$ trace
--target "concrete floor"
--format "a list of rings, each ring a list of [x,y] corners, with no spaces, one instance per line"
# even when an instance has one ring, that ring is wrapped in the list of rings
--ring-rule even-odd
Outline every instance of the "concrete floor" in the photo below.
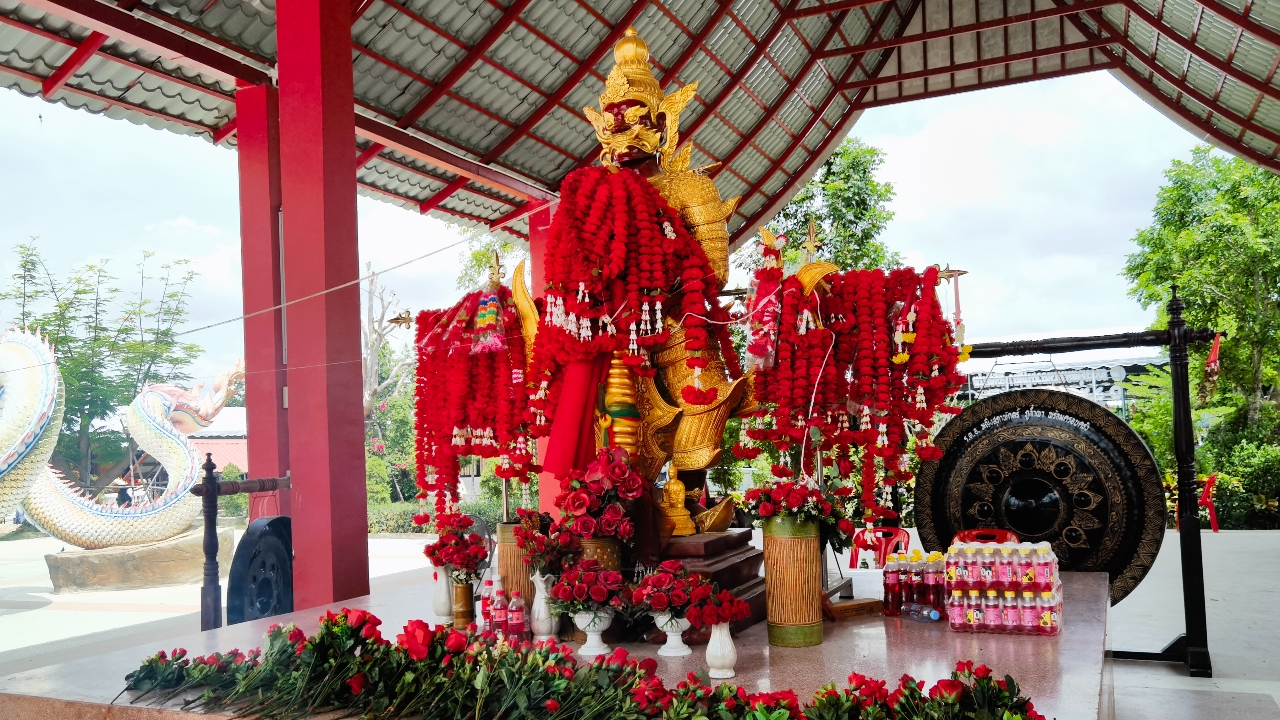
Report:
[[[1179,666],[1123,661],[1114,662],[1115,716],[1119,720],[1179,720],[1197,718],[1280,720],[1280,624],[1276,620],[1273,603],[1280,588],[1280,531],[1228,531],[1202,534],[1213,679],[1188,678]],[[63,548],[57,540],[41,538],[0,543],[0,676],[114,648],[142,644],[198,628],[198,586],[68,595],[53,595],[42,556]],[[1109,611],[1109,645],[1112,649],[1158,650],[1183,630],[1180,557],[1177,533],[1169,532],[1150,574],[1131,596]],[[371,584],[377,589],[389,589],[418,574],[397,577],[393,574],[426,567],[421,538],[370,538]]]
[[[200,585],[189,585],[133,590],[62,594],[54,594],[44,556],[75,548],[48,536],[0,542],[0,676],[64,660],[69,654],[82,655],[173,636],[178,633],[199,630]],[[376,585],[378,578],[430,566],[422,552],[424,540],[412,538],[373,538],[369,542],[370,575]]]

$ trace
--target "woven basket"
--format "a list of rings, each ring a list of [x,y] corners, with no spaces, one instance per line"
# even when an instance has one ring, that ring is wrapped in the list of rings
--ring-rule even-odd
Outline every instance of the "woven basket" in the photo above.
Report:
[[[514,530],[519,525],[515,523],[497,523],[496,563],[497,571],[502,587],[509,594],[518,591],[527,604],[532,602],[534,590],[530,576],[532,569],[523,562],[524,555],[517,545]]]
[[[583,559],[595,559],[603,569],[617,571],[621,571],[621,542],[615,538],[594,538],[581,540]]]
[[[813,522],[798,522],[791,518],[776,517],[763,522],[766,599],[769,641],[771,645],[786,647],[806,647],[821,644],[823,635],[821,607],[821,549],[818,525]]]

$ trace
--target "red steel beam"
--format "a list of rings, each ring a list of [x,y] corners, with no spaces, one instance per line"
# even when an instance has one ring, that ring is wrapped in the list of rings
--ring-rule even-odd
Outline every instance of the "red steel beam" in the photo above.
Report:
[[[887,0],[846,0],[841,2],[820,3],[816,5],[794,10],[791,14],[792,19],[796,19],[820,15],[837,13],[878,4]]]
[[[747,147],[754,146],[756,139],[772,121],[777,121],[776,115],[792,97],[797,88],[819,61],[815,56],[811,55],[803,67],[787,84],[772,104],[758,120],[755,125],[721,160],[721,164],[712,174],[713,178],[736,159]],[[836,35],[846,16],[843,12],[830,20],[829,27],[816,46],[819,50],[826,47]]]
[[[384,147],[392,148],[452,173],[469,177],[475,182],[523,199],[549,200],[558,197],[546,189],[455,153],[420,138],[403,129],[357,113],[355,119],[356,134]]]
[[[784,9],[768,30],[762,37],[751,54],[713,99],[706,103],[705,110],[685,129],[680,132],[682,136],[692,138],[707,120],[718,112],[723,105],[751,71],[787,25],[790,18],[789,10]]]
[[[733,0],[720,0],[716,9],[682,53],[663,74],[660,80],[660,85],[664,88],[672,81],[676,79],[678,75],[702,47],[707,38],[729,11],[733,4]]]
[[[185,126],[199,132],[213,132],[212,128],[193,121],[154,110],[144,106],[113,98],[101,96],[94,93],[69,86],[64,86],[61,91],[103,103],[108,107],[119,107],[151,117]],[[44,78],[15,68],[2,67],[0,73],[10,74],[37,84],[43,83]]]
[[[784,185],[785,189],[813,171],[815,163],[829,154],[828,149],[844,139],[837,132],[831,132],[819,151],[811,154]],[[789,145],[760,177],[741,197],[747,201],[764,186],[782,166],[798,146],[798,143]],[[744,237],[752,233],[763,217],[773,209],[767,200],[737,231],[731,234],[731,247]],[[813,130],[837,98],[844,94],[833,90],[798,137],[803,139]],[[857,110],[856,105],[867,91],[863,89],[858,91],[834,127],[838,129],[844,127],[851,114]],[[885,7],[872,27],[869,37],[882,33],[884,23],[891,12],[897,12],[895,5]],[[904,31],[913,16],[922,5],[923,0],[916,0],[909,11],[902,16],[898,32]],[[873,78],[882,71],[892,53],[882,53],[875,66],[867,75]],[[849,64],[842,75],[842,82],[846,81],[860,65],[865,54]]]
[[[1155,33],[1172,41],[1187,52],[1197,57],[1200,61],[1239,82],[1275,100],[1280,101],[1280,90],[1239,68],[1235,68],[1169,27],[1132,0],[1124,0],[1123,5],[1135,16],[1153,28]]]
[[[545,208],[549,208],[553,203],[553,201],[528,201],[489,224],[489,231],[494,231],[505,228],[512,223],[529,216]]]
[[[453,66],[447,74],[396,123],[396,127],[403,128],[411,126],[450,90],[470,69],[501,37],[529,4],[532,0],[514,0],[504,13],[475,45],[469,50],[464,58]],[[361,168],[384,148],[375,142],[359,155],[356,161],[357,168]]]
[[[24,4],[155,54],[191,69],[230,83],[240,79],[252,85],[268,84],[273,81],[266,72],[165,28],[137,17],[128,12],[96,0],[24,0]]]
[[[387,157],[382,157],[378,160],[384,164],[404,171],[416,177],[424,178],[433,182],[448,184],[448,180],[431,174],[423,170]],[[523,204],[503,196],[492,189],[484,186],[476,187],[468,187],[468,192],[484,198],[513,208]]]
[[[415,199],[401,195],[369,183],[358,181],[356,186],[387,197],[393,200],[416,206],[420,202]],[[491,221],[485,218],[438,206],[435,211],[487,226]],[[526,235],[509,227],[502,227],[501,229],[524,241],[528,240]]]
[[[563,101],[594,68],[621,38],[648,5],[648,0],[638,0],[619,20],[614,27],[588,56],[578,66],[569,77],[556,88],[534,111],[503,139],[482,157],[481,162],[486,164],[494,161],[530,132],[541,120]]]
[[[108,38],[101,32],[93,31],[86,39],[75,48],[68,58],[45,79],[41,86],[41,93],[43,98],[48,99],[61,88],[72,77],[77,73],[90,58],[94,56]]]
[[[1242,12],[1235,9],[1218,0],[1197,0],[1199,5],[1241,29],[1254,35],[1280,48],[1280,33],[1252,20],[1249,14],[1252,5],[1246,2],[1246,9]]]
[[[1079,13],[1090,9],[1099,8],[1119,3],[1115,2],[1095,1],[1097,2],[1071,4],[964,25],[933,31],[901,36],[817,53],[818,57],[822,59],[897,47],[926,41],[951,38],[985,30],[1002,28],[1014,25]]]
[[[1095,38],[1080,42],[1017,53],[948,66],[897,75],[848,82],[840,86],[840,90],[848,91],[944,75],[972,70],[977,70],[1021,61],[1041,59],[1076,51],[1093,49],[1111,44],[1112,40]]]
[[[1055,71],[1034,73],[1029,75],[948,88],[907,95],[900,95],[888,98],[858,102],[858,110],[885,106],[991,88],[1001,87],[1101,70],[1111,69],[1117,66],[1116,61],[1109,61]]]
[[[229,136],[236,132],[238,127],[237,118],[233,117],[217,129],[212,132],[212,140],[214,145],[218,145]]]
[[[470,178],[461,175],[448,183],[440,190],[421,202],[418,209],[421,214],[425,214],[441,205],[446,199],[469,183]]]
[[[359,0],[354,6],[352,17],[352,24],[354,25],[373,4],[377,0]]]

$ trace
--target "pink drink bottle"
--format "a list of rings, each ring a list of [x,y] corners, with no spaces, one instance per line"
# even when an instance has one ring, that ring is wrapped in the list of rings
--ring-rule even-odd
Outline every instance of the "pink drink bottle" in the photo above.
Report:
[[[996,555],[991,544],[984,544],[978,552],[978,556],[980,579],[981,584],[979,589],[985,591],[994,588],[994,584],[996,580],[995,568],[996,562]]]
[[[1053,567],[1055,563],[1047,544],[1043,544],[1036,547],[1033,559],[1034,579],[1034,591],[1039,592],[1052,592],[1055,580]]]
[[[1001,607],[1002,619],[1002,632],[1008,634],[1016,634],[1020,633],[1020,609],[1016,592],[1012,590],[1004,590]]]
[[[1015,589],[1020,592],[1033,589],[1035,578],[1030,546],[1026,544],[1017,545],[1013,572],[1017,585]]]
[[[951,629],[958,632],[970,632],[974,629],[966,620],[966,604],[963,591],[956,589],[951,592],[948,608],[948,618]]]
[[[959,572],[965,577],[962,582],[964,590],[977,590],[981,589],[980,575],[978,559],[978,548],[971,545],[964,548],[961,567]]]
[[[492,631],[492,605],[494,590],[492,580],[485,580],[481,592],[481,629],[484,631]]]
[[[965,605],[965,618],[972,631],[977,632],[981,632],[983,625],[983,609],[982,602],[977,589],[968,589]]]
[[[953,590],[964,590],[961,571],[961,549],[957,546],[953,545],[948,550],[945,561],[945,586],[948,597]]]
[[[999,590],[1003,591],[1014,589],[1014,583],[1013,574],[1014,568],[1013,547],[1008,544],[1004,544],[998,547],[998,552],[996,562],[996,584]]]
[[[883,603],[883,609],[884,615],[893,617],[900,616],[901,612],[902,598],[899,564],[896,555],[891,554],[887,556],[883,572],[883,586],[884,590]]]
[[[1019,630],[1019,634],[1025,634],[1027,635],[1038,634],[1038,624],[1039,618],[1037,605],[1035,594],[1029,590],[1024,590],[1021,594],[1021,598],[1019,604],[1019,613],[1020,617]]]
[[[523,639],[525,630],[525,606],[519,591],[513,591],[507,608],[506,627],[506,636],[509,642],[515,642]]]
[[[993,588],[989,588],[985,590],[985,595],[983,605],[983,631],[990,633],[1002,633],[1002,610],[997,590]]]
[[[508,601],[504,590],[498,589],[496,591],[494,600],[491,606],[492,624],[492,631],[499,636],[503,636],[506,631],[506,625],[508,605]]]

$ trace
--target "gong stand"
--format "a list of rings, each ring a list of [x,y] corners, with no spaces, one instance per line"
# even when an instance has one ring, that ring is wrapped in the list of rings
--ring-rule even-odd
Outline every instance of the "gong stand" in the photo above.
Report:
[[[1206,328],[1189,330],[1182,316],[1185,306],[1174,285],[1167,307],[1168,329],[1109,335],[973,344],[970,358],[997,358],[1010,356],[1146,346],[1169,346],[1173,399],[1174,449],[1177,467],[1179,533],[1186,632],[1179,635],[1160,652],[1110,650],[1110,657],[1117,659],[1183,663],[1193,677],[1212,677],[1212,668],[1208,646],[1203,564],[1195,475],[1195,455],[1188,370],[1188,346],[1192,343],[1210,342],[1216,332]]]
[[[243,481],[218,481],[215,476],[216,466],[210,453],[206,453],[206,460],[202,467],[204,475],[200,484],[191,487],[191,494],[202,498],[202,508],[204,524],[203,539],[204,564],[203,569],[203,583],[201,591],[201,631],[210,630],[221,627],[223,623],[222,600],[218,563],[219,543],[217,535],[217,521],[218,497],[243,493],[270,492],[291,487],[289,478],[271,478]]]

